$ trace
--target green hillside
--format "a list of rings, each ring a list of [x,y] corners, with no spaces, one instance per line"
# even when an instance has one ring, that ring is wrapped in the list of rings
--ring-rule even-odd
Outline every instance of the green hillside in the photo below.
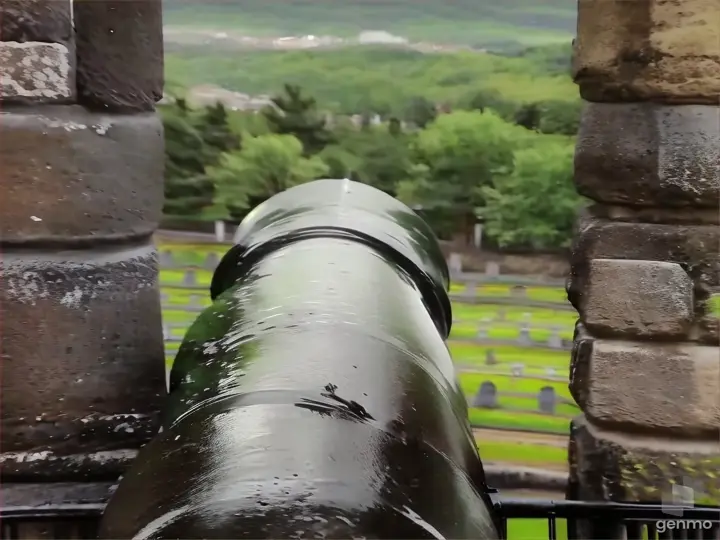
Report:
[[[449,44],[455,43],[483,47],[505,48],[520,44],[528,45],[570,40],[575,28],[576,2],[572,0],[455,0],[451,2],[436,0],[229,0],[220,1],[175,0],[165,3],[166,23],[170,25],[180,25],[238,31],[251,35],[327,34],[343,37],[353,36],[364,30],[384,30],[417,41],[431,41]]]
[[[491,93],[493,102],[526,103],[551,100],[576,101],[578,93],[568,74],[570,47],[546,47],[527,57],[511,58],[489,54],[463,53],[429,55],[413,51],[388,48],[349,47],[342,49],[321,51],[213,51],[206,48],[185,48],[168,52],[166,59],[166,75],[169,82],[186,88],[201,84],[213,84],[228,89],[250,94],[276,93],[286,83],[299,84],[325,107],[339,112],[352,113],[364,110],[400,114],[412,99],[419,96],[454,106],[464,106],[480,93]]]

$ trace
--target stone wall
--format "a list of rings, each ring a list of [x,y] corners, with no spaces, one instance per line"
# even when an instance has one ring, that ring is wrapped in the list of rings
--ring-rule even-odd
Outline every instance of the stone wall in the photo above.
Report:
[[[575,180],[579,192],[596,202],[579,221],[571,258],[570,300],[579,312],[571,370],[571,390],[585,414],[573,423],[570,448],[571,482],[568,495],[572,499],[654,501],[671,498],[674,484],[693,487],[697,502],[720,502],[720,352],[718,348],[718,320],[709,312],[710,295],[720,292],[720,181],[718,175],[720,144],[720,3],[713,0],[579,0],[578,38],[575,43],[574,76],[586,103],[576,149]]]
[[[154,112],[154,103],[162,96],[162,20],[160,0],[77,0],[72,7],[69,0],[3,0],[0,6],[0,216],[1,278],[0,282],[2,378],[1,466],[4,489],[14,483],[116,480],[137,451],[157,430],[159,409],[165,394],[164,360],[158,288],[158,263],[151,239],[160,217],[163,197],[163,127]]]

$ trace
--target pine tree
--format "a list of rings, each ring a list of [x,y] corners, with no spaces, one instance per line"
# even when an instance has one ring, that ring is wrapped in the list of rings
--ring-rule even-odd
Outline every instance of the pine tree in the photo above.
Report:
[[[316,100],[309,96],[305,96],[299,86],[286,84],[283,93],[272,99],[273,106],[268,107],[262,112],[272,132],[283,135],[292,135],[302,142],[305,156],[317,154],[334,141],[333,137],[326,124],[326,120],[317,108]]]
[[[166,149],[165,156],[165,199],[164,214],[175,216],[197,216],[203,209],[212,204],[214,195],[214,185],[205,174],[206,146],[200,134],[186,116],[187,109],[181,105],[165,109],[163,116]]]

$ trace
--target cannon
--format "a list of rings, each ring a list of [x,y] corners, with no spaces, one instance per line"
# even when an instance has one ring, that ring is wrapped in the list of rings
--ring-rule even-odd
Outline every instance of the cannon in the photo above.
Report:
[[[346,180],[321,180],[288,189],[255,208],[240,225],[236,243],[220,261],[210,285],[211,305],[193,322],[180,346],[170,374],[169,395],[160,432],[141,451],[108,503],[100,527],[100,537],[151,539],[180,538],[408,538],[498,539],[498,530],[482,465],[467,418],[467,405],[458,384],[445,340],[452,324],[448,270],[433,232],[414,212],[390,196],[368,186]]]

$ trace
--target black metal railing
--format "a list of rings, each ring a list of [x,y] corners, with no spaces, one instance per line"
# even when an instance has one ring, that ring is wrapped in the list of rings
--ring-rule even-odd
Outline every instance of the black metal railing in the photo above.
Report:
[[[720,540],[720,507],[688,507],[648,504],[526,499],[507,499],[497,496],[494,500],[496,512],[500,520],[500,534],[503,539],[512,540],[520,535],[529,540],[527,534],[514,534],[513,525],[519,525],[521,520],[537,520],[532,529],[532,540],[547,536],[548,540],[569,540],[576,539],[599,540],[619,539],[628,540]],[[546,524],[547,532],[542,531],[543,520]]]
[[[527,499],[508,499],[493,495],[494,506],[500,521],[500,534],[502,539],[513,540],[540,540],[546,536],[550,540],[582,539],[603,540],[617,539],[628,540],[720,540],[720,507],[679,507],[643,504]],[[71,505],[50,505],[42,507],[6,507],[0,509],[0,540],[12,540],[24,538],[73,539],[96,539],[99,521],[104,506],[100,504],[75,504]],[[547,532],[543,531],[543,520],[546,524]],[[512,533],[517,525],[517,534]]]

